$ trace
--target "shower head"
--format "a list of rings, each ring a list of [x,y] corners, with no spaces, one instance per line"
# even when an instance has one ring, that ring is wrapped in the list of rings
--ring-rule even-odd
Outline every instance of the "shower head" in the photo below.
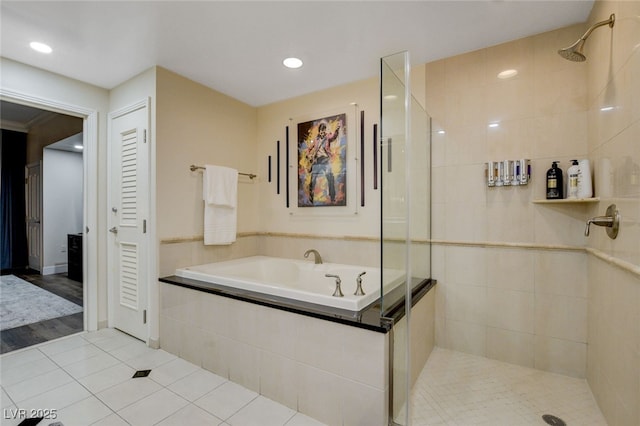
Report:
[[[584,45],[586,40],[593,31],[597,28],[604,25],[609,25],[610,29],[614,26],[615,20],[615,14],[611,14],[609,19],[604,21],[599,22],[590,27],[580,39],[578,39],[575,43],[568,47],[558,50],[558,54],[564,58],[571,61],[578,62],[582,62],[586,60],[586,57],[583,52]]]
[[[562,49],[558,50],[558,54],[564,58],[571,61],[578,62],[582,62],[586,60],[586,56],[584,55],[583,50],[584,44],[586,39],[581,38],[570,46]]]

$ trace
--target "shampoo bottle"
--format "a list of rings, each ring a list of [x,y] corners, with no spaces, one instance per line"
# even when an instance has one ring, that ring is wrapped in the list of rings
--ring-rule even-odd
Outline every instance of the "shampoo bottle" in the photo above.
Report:
[[[563,173],[561,169],[557,167],[558,161],[554,161],[551,168],[547,171],[546,180],[546,199],[563,199]]]
[[[567,199],[578,199],[578,184],[580,169],[579,164],[577,160],[572,160],[572,165],[568,168],[567,172],[568,176],[567,191]]]
[[[591,198],[593,195],[593,188],[592,181],[590,164],[588,159],[579,160],[578,192],[578,198],[582,199]]]

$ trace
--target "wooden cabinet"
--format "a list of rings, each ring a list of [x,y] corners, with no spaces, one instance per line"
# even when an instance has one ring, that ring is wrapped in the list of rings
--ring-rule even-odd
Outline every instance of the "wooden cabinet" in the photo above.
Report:
[[[82,234],[68,234],[68,239],[67,243],[68,251],[68,278],[77,281],[82,282],[83,278],[83,238]]]

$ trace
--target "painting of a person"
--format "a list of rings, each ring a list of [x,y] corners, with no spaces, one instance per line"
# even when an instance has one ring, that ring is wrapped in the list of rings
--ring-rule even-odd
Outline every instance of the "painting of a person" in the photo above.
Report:
[[[303,136],[299,143],[299,206],[316,206],[345,205],[345,195],[344,190],[345,172],[346,138],[344,134],[344,114],[339,116],[329,117],[299,125],[299,134]]]

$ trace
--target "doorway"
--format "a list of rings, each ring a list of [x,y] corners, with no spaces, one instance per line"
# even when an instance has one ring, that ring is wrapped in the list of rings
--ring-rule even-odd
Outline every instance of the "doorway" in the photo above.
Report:
[[[13,191],[6,191],[3,183],[3,214],[14,216],[8,233],[19,234],[16,238],[3,238],[3,257],[2,274],[3,298],[2,302],[1,353],[7,352],[79,332],[85,330],[84,299],[85,287],[82,275],[70,278],[68,268],[71,263],[68,258],[71,253],[68,236],[82,234],[84,226],[84,188],[83,129],[85,125],[83,118],[3,100],[0,104],[3,133],[3,181],[12,167],[15,183]],[[16,144],[23,144],[23,156],[15,153]],[[79,262],[83,264],[83,251],[80,245]],[[5,137],[12,134],[16,139]]]

